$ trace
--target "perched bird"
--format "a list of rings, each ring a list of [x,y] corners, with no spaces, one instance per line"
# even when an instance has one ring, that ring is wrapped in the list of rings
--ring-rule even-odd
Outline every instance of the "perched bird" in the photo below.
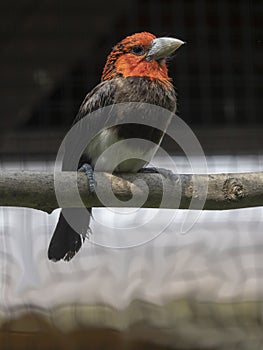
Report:
[[[124,102],[143,102],[163,107],[172,112],[176,112],[176,94],[171,79],[168,75],[166,59],[178,49],[184,42],[178,39],[165,37],[158,38],[147,32],[141,32],[127,37],[115,45],[108,57],[102,75],[101,82],[85,98],[74,121],[76,123],[90,113],[103,107]],[[48,258],[54,261],[62,259],[68,261],[79,251],[89,226],[89,219],[82,208],[74,209],[62,209],[60,216],[48,249]],[[79,169],[86,169],[90,176],[100,154],[118,140],[124,140],[135,137],[148,140],[159,145],[164,135],[163,132],[150,126],[138,124],[120,124],[101,131],[89,142],[79,163]],[[140,159],[133,159],[132,154],[133,150],[131,145],[131,149],[127,149],[127,160],[117,166],[116,172],[135,172],[142,171],[147,162]],[[84,233],[84,237],[78,233],[68,224],[63,215],[68,210],[75,210],[79,218],[79,225]],[[110,166],[111,160],[106,160],[101,170],[107,171]],[[153,156],[156,150],[152,149]]]

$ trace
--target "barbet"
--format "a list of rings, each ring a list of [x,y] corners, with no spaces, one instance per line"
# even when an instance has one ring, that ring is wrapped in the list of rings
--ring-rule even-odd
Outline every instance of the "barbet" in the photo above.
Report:
[[[176,94],[171,79],[168,75],[166,60],[172,54],[182,45],[183,41],[173,38],[164,37],[158,38],[147,32],[142,32],[127,37],[116,45],[108,56],[102,75],[101,83],[96,86],[85,98],[74,121],[74,124],[91,113],[103,107],[122,103],[137,102],[160,106],[172,112],[176,112]],[[79,162],[79,169],[85,169],[90,179],[97,160],[103,152],[117,141],[135,138],[144,139],[153,143],[159,145],[164,135],[164,131],[142,124],[121,124],[117,124],[96,134],[88,144]],[[62,210],[48,249],[48,258],[54,261],[62,259],[69,261],[79,250],[88,231],[90,219],[84,208],[73,209],[68,208]],[[127,155],[127,160],[119,164],[115,171],[120,172],[140,172],[148,162],[132,157],[133,149],[132,143],[130,149],[126,149]],[[83,235],[74,230],[65,218],[67,209],[76,212],[78,219],[78,224]],[[106,159],[100,170],[107,171],[111,166],[112,161]],[[157,149],[153,147],[151,157]]]

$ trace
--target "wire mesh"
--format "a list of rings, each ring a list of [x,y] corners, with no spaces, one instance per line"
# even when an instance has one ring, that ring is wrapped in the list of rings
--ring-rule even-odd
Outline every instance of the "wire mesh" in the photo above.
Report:
[[[157,35],[174,35],[184,40],[188,43],[170,64],[170,71],[179,92],[179,113],[189,124],[236,126],[241,124],[262,123],[260,96],[260,28],[259,17],[262,10],[262,4],[258,1],[208,1],[204,0],[196,2],[190,1],[153,1],[143,0],[130,2],[116,19],[115,24],[103,39],[103,44],[94,43],[90,56],[78,61],[71,69],[64,81],[56,85],[56,89],[35,109],[28,125],[37,127],[60,126],[65,127],[69,126],[85,94],[99,82],[102,69],[107,55],[115,43],[126,35],[143,30],[153,31]]]
[[[97,246],[88,240],[76,258],[70,263],[53,263],[47,260],[47,248],[59,214],[58,209],[50,215],[26,208],[0,208],[0,348],[7,349],[67,349],[83,349],[90,345],[85,343],[87,334],[93,348],[154,348],[159,346],[180,349],[262,349],[262,228],[263,208],[255,208],[225,211],[203,212],[198,221],[186,235],[179,234],[179,226],[187,212],[179,210],[174,221],[160,236],[147,245],[125,250],[108,249]],[[56,130],[63,134],[69,127],[84,97],[100,80],[100,75],[107,56],[114,44],[125,36],[140,31],[149,31],[159,36],[174,36],[185,40],[188,44],[169,63],[170,74],[178,90],[178,111],[183,120],[192,126],[217,128],[262,127],[261,76],[262,2],[245,0],[199,1],[145,0],[100,2],[47,0],[43,2],[27,1],[19,3],[1,2],[1,37],[2,41],[1,68],[1,129],[13,133],[12,142],[6,142],[0,162],[0,169],[21,169],[52,170],[56,146],[47,155],[47,148]],[[256,142],[251,156],[231,155],[232,148],[226,148],[228,155],[207,157],[209,172],[263,171],[262,147]],[[94,219],[120,223],[120,218],[98,209]],[[191,172],[184,157],[175,157],[178,172]],[[254,133],[234,139],[241,154],[244,150],[243,138],[253,143]],[[167,219],[162,215],[152,222],[153,228],[158,230]],[[32,134],[34,139],[22,156],[20,151]],[[93,235],[102,235],[93,219]],[[141,211],[136,220],[148,217],[149,211]],[[96,327],[107,329],[111,333],[96,333]],[[111,342],[119,331],[124,334],[120,340]],[[216,143],[215,132],[210,136],[212,147]],[[43,154],[41,158],[29,156],[35,151]],[[127,343],[127,339],[140,339],[141,343]],[[157,159],[161,167],[168,166],[162,159]],[[81,329],[85,331],[83,337],[75,334]],[[35,334],[35,338],[26,338],[26,334]],[[62,331],[61,336],[56,340],[57,331]],[[17,121],[9,125],[12,116]],[[6,135],[1,132],[1,143]]]

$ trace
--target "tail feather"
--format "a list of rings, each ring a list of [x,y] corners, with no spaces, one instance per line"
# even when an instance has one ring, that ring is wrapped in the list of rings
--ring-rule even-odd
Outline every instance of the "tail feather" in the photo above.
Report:
[[[84,240],[89,227],[90,218],[88,214],[86,209],[79,208],[77,209],[71,208],[69,209],[62,209],[59,219],[51,240],[48,251],[48,258],[53,261],[57,261],[63,259],[67,261],[71,260],[81,247]],[[69,218],[68,213],[72,218],[78,231],[77,233],[69,224],[65,217]],[[84,233],[82,235],[78,233],[78,232]]]

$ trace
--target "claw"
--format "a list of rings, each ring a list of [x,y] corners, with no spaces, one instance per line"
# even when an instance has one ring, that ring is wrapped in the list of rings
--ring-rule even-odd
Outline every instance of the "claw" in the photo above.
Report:
[[[86,163],[84,164],[83,164],[79,170],[79,171],[87,173],[86,174],[88,179],[89,187],[91,193],[95,192],[95,184],[94,173],[92,168],[90,164]]]
[[[138,173],[143,173],[147,174],[152,173],[158,173],[158,172],[157,168],[153,167],[145,167],[147,168],[143,168],[138,171]]]
[[[174,180],[178,180],[178,175],[175,174],[170,170],[163,168],[149,167],[145,167],[147,168],[143,168],[138,171],[140,173],[147,173],[145,174],[154,173],[158,173],[162,175],[167,179]]]

